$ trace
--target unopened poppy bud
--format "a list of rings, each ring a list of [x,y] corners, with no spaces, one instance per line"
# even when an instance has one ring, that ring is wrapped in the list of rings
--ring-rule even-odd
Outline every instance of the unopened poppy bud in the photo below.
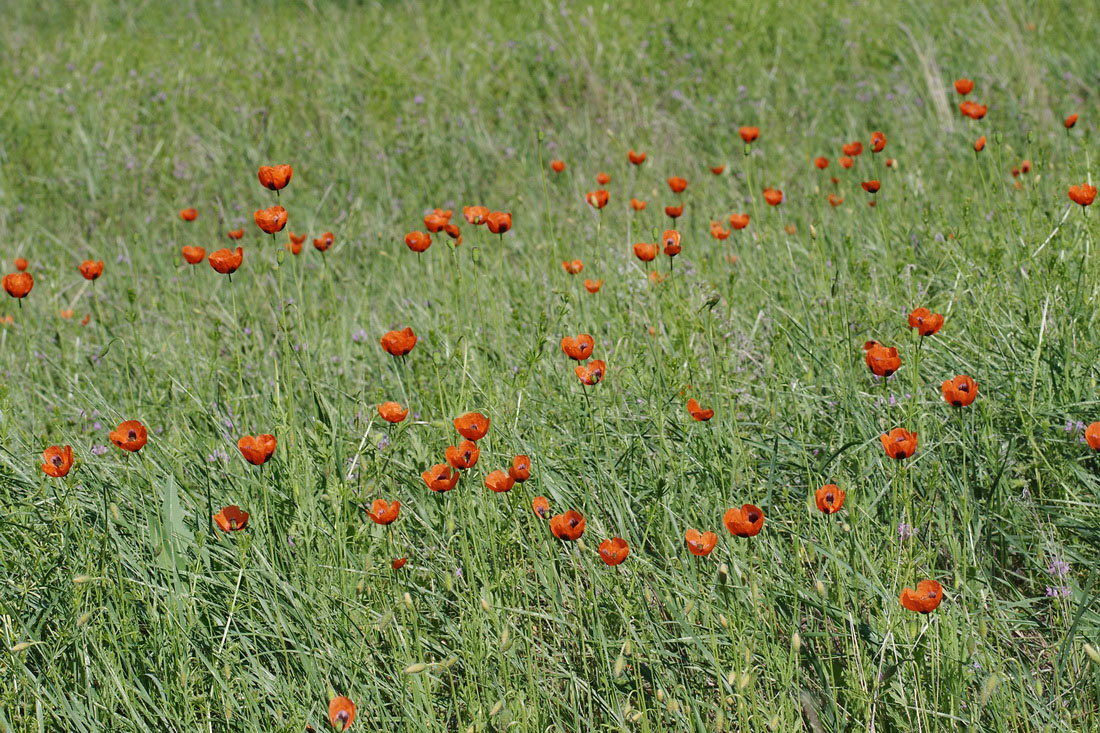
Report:
[[[745,144],[743,151],[744,156],[749,156],[751,153],[751,147],[749,144]]]
[[[1002,141],[1002,134],[1000,131],[996,131],[995,133],[994,131],[994,141],[999,145]]]
[[[585,544],[583,539],[578,539],[577,542],[577,546],[579,550],[583,552],[586,549]]]
[[[1029,130],[1027,134],[1027,141],[1030,145],[1034,140],[1034,134],[1032,130]]]
[[[81,627],[85,625],[91,618],[93,613],[90,611],[83,614],[77,618],[76,623],[76,627]]]
[[[665,698],[665,694],[663,688],[658,688],[656,695],[658,701],[663,702]]]
[[[278,250],[276,254],[276,260],[277,264],[281,266],[285,260],[285,250]]]
[[[414,610],[413,602],[410,594],[407,591],[403,596],[403,601],[405,605],[410,611]]]
[[[480,248],[473,246],[471,255],[472,261],[476,264],[480,262]]]
[[[988,701],[997,687],[999,680],[998,676],[994,674],[989,676],[983,686],[979,702],[981,706],[984,706]]]
[[[642,711],[635,711],[629,720],[633,723],[636,723],[641,719],[642,715]]]
[[[971,656],[975,653],[977,645],[975,640],[971,637],[967,640],[967,646],[968,652]]]
[[[443,663],[443,667],[448,668],[448,669],[452,667],[457,663],[458,659],[457,655],[452,655]]]
[[[792,650],[796,653],[800,652],[801,644],[801,638],[799,633],[795,632],[792,636],[791,641]]]
[[[812,240],[816,240],[817,236],[817,232],[816,228],[812,223],[809,227],[810,235]]]
[[[137,300],[137,296],[136,291],[132,288],[127,289],[127,299],[130,304],[134,304]]]
[[[408,666],[404,669],[404,673],[408,675],[413,675],[421,673],[425,671],[428,667],[428,665],[424,663],[415,663]]]
[[[11,653],[19,653],[33,646],[33,642],[22,642],[17,644],[10,648]]]
[[[78,575],[73,578],[73,583],[78,585],[86,583],[93,579],[89,576],[85,575]]]
[[[721,563],[718,570],[719,579],[724,582],[728,579],[729,571],[728,565],[725,563]]]
[[[1091,660],[1096,664],[1100,664],[1100,652],[1094,647],[1090,644],[1086,643],[1084,646],[1084,650]]]
[[[623,675],[626,663],[626,659],[621,655],[616,658],[614,669],[613,676],[617,678]]]
[[[851,525],[846,522],[842,524],[842,530],[847,533],[851,531]]]
[[[540,130],[539,130],[537,134],[537,140],[542,143],[545,139],[545,135],[544,131]]]
[[[486,598],[482,597],[480,600],[480,604],[483,610],[487,612],[490,610],[490,604]]]
[[[718,620],[720,624],[723,628],[728,630],[729,626],[728,620],[723,614],[719,614]]]
[[[980,619],[978,628],[979,636],[983,639],[987,638],[988,629],[986,623],[984,619]]]
[[[495,717],[503,709],[504,705],[503,700],[499,700],[491,709],[489,715],[491,717]]]
[[[819,596],[824,598],[826,589],[824,583],[819,580],[815,582],[815,590]]]
[[[454,578],[449,574],[445,576],[445,587],[448,592],[453,592],[454,588]]]

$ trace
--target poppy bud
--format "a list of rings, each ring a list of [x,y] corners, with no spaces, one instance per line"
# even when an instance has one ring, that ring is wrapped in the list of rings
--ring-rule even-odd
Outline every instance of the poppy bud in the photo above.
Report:
[[[93,612],[90,611],[83,614],[77,618],[76,623],[76,627],[81,627],[85,625],[91,618],[93,616]]]
[[[791,641],[792,650],[796,653],[798,653],[801,647],[801,638],[799,633],[795,632],[792,636]]]
[[[17,644],[10,648],[11,653],[18,653],[24,651],[35,644],[32,642],[22,642]]]
[[[1096,664],[1100,664],[1100,652],[1096,651],[1098,650],[1090,644],[1086,643],[1084,646],[1084,650],[1091,660]]]
[[[428,665],[424,663],[415,663],[408,666],[404,669],[404,674],[410,675],[419,674],[428,669]]]
[[[491,709],[489,715],[491,717],[495,717],[503,709],[504,705],[503,700],[499,700]]]

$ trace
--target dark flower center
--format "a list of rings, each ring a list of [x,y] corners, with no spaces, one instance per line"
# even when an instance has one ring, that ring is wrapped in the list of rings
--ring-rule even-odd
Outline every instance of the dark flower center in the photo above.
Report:
[[[130,441],[136,440],[137,436],[135,430],[131,429],[128,433],[128,437]]]
[[[969,393],[969,385],[964,382],[957,386],[957,390],[965,393]]]
[[[569,524],[571,528],[575,528],[578,524],[578,520],[576,518],[572,518],[569,520]]]
[[[754,523],[759,519],[759,515],[754,512],[750,512],[747,516],[749,522]]]
[[[61,456],[57,455],[55,455],[52,460],[52,462],[55,466],[59,467],[62,465],[62,461]]]

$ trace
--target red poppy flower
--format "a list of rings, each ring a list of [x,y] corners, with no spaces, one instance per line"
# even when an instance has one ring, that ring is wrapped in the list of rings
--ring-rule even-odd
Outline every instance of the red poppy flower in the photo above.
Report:
[[[470,412],[466,414],[454,419],[453,423],[456,430],[466,439],[477,442],[487,434],[490,424],[490,419],[478,412]]]
[[[633,251],[637,258],[644,262],[649,262],[655,259],[657,255],[657,245],[650,243],[643,243],[639,242],[634,244]]]
[[[146,445],[148,434],[147,430],[143,424],[136,420],[128,420],[119,424],[115,431],[109,433],[110,440],[121,449],[130,452],[136,452]]]
[[[886,144],[886,136],[880,131],[876,131],[871,134],[870,140],[873,152],[878,153],[882,151]]]
[[[984,148],[988,139],[983,135],[977,139],[973,147],[976,152],[981,152]]]
[[[486,218],[487,227],[491,233],[501,235],[512,228],[512,214],[504,212],[492,212]]]
[[[395,558],[391,563],[391,569],[395,570],[399,570],[405,566],[407,562],[407,557]]]
[[[572,359],[579,361],[585,361],[590,357],[594,347],[594,340],[592,336],[587,334],[581,334],[575,337],[566,336],[561,339],[561,347],[564,353]]]
[[[950,380],[945,380],[940,387],[945,401],[955,407],[965,407],[973,403],[978,391],[978,385],[972,378],[966,375],[960,375]]]
[[[605,185],[611,181],[611,176],[608,174],[603,172],[599,172],[596,177],[597,185]]]
[[[722,165],[714,166],[710,167],[710,171],[716,176],[721,175],[724,171],[726,166],[724,164]]]
[[[629,162],[635,165],[640,165],[645,162],[647,155],[645,152],[637,153],[633,150],[628,151],[628,158]]]
[[[662,241],[664,245],[664,255],[671,257],[678,255],[681,251],[681,236],[679,232],[673,229],[668,229],[662,235]]]
[[[842,151],[846,156],[857,157],[863,152],[863,144],[859,141],[853,141],[842,146]]]
[[[1087,443],[1093,451],[1100,450],[1100,422],[1095,422],[1087,426],[1084,435]]]
[[[765,188],[763,192],[764,198],[767,203],[772,206],[778,206],[783,200],[783,193],[781,190],[770,188]]]
[[[198,211],[194,208],[188,208],[180,211],[179,214],[180,218],[185,221],[194,221],[198,215]]]
[[[1071,185],[1068,190],[1068,194],[1070,199],[1083,207],[1090,205],[1094,200],[1097,194],[1097,188],[1087,183],[1083,183],[1079,185]]]
[[[972,80],[965,78],[959,78],[954,83],[954,87],[957,93],[964,96],[970,93],[974,87],[974,83]]]
[[[988,108],[987,106],[970,101],[966,101],[960,104],[960,112],[965,116],[970,117],[975,120],[980,120],[987,114]]]
[[[1075,113],[1070,115],[1065,119],[1064,123],[1065,129],[1070,129],[1074,127],[1080,116]]]
[[[1031,161],[1026,159],[1021,162],[1020,168],[1022,173],[1025,174],[1029,173],[1031,169]]]
[[[261,166],[258,171],[258,177],[259,181],[264,187],[274,191],[280,190],[288,185],[292,176],[292,166],[287,164],[283,164],[272,166]]]
[[[337,696],[330,701],[329,710],[329,720],[332,727],[342,732],[349,729],[356,715],[356,706],[350,699],[344,696]],[[404,558],[402,558],[399,566],[395,560],[394,569],[397,569],[404,564]]]
[[[760,132],[759,128],[754,126],[741,126],[739,129],[739,135],[745,143],[751,143],[758,139]]]
[[[478,460],[480,453],[477,443],[471,440],[464,440],[457,446],[450,446],[446,449],[445,456],[448,463],[456,469],[463,470],[469,469],[475,466]]]
[[[52,477],[59,478],[66,476],[69,472],[73,464],[74,460],[73,452],[71,446],[67,445],[63,448],[56,446],[49,446],[43,453],[43,463],[41,467],[44,473]]]
[[[205,252],[204,248],[196,246],[184,246],[182,249],[182,254],[186,262],[193,265],[200,263],[205,259],[206,252]]]
[[[79,271],[86,280],[95,280],[101,276],[103,272],[104,265],[103,261],[99,261],[85,260],[79,267]]]
[[[606,190],[601,189],[596,191],[587,193],[585,199],[588,204],[594,208],[601,209],[607,205],[610,196]]]
[[[430,490],[437,492],[447,492],[453,490],[459,479],[460,473],[452,469],[450,465],[443,463],[432,466],[421,474],[422,478]]]
[[[410,353],[418,340],[411,327],[407,327],[403,330],[399,331],[396,330],[388,332],[380,338],[380,342],[385,351],[395,356],[405,356]]]
[[[515,483],[515,479],[503,470],[494,470],[486,476],[484,483],[486,487],[496,493],[504,493],[510,491],[513,487]]]
[[[828,159],[822,156],[817,156],[814,161],[816,167],[820,170],[824,170],[828,167],[829,163]]]
[[[730,533],[739,537],[751,537],[757,535],[761,530],[764,520],[764,514],[762,510],[752,504],[745,504],[740,507],[732,507],[725,513],[723,521]]]
[[[32,275],[26,272],[18,272],[5,275],[2,281],[3,288],[10,296],[18,299],[22,299],[32,290],[34,283]]]
[[[642,201],[635,198],[631,198],[630,201],[631,207],[636,211],[640,211],[645,209],[647,205],[645,201]]]
[[[574,541],[580,538],[583,533],[585,526],[585,518],[578,512],[574,510],[570,510],[565,513],[553,516],[550,520],[550,527],[554,536],[562,540],[570,541]]]
[[[666,206],[664,210],[666,216],[672,219],[678,218],[683,214],[684,205],[682,204],[678,206]]]
[[[437,233],[445,228],[449,221],[449,219],[441,214],[433,212],[425,216],[424,219],[425,228],[431,233]]]
[[[243,259],[243,249],[238,246],[234,252],[223,248],[210,254],[208,260],[212,268],[218,273],[230,275],[238,270],[242,263]]]
[[[400,509],[400,502],[395,500],[391,503],[381,498],[374,500],[371,506],[367,511],[367,515],[371,520],[380,525],[389,525],[398,518]]]
[[[532,508],[534,512],[539,518],[544,519],[548,518],[550,511],[549,501],[544,496],[535,496],[532,502]]]
[[[885,162],[886,167],[891,168],[895,168],[896,166],[896,162],[894,158],[888,158]]]
[[[915,309],[909,314],[908,319],[909,327],[918,329],[921,336],[931,336],[937,333],[944,324],[944,317],[940,314],[934,314],[926,308],[921,307]]]
[[[268,461],[274,453],[276,446],[275,436],[268,434],[262,434],[254,437],[246,435],[240,438],[237,445],[243,457],[250,463],[257,466],[262,465]]]
[[[674,176],[667,179],[667,182],[671,191],[677,194],[682,193],[686,188],[688,184],[687,180],[681,177]]]
[[[585,279],[584,284],[585,287],[588,292],[593,294],[599,292],[604,283],[604,280],[597,280]]]
[[[478,226],[487,222],[490,212],[488,208],[483,206],[468,206],[463,208],[463,213],[466,221],[472,225]]]
[[[728,238],[731,233],[731,230],[724,228],[716,221],[712,221],[710,225],[710,233],[712,237],[718,240],[724,240]]]
[[[836,207],[843,203],[844,198],[833,193],[829,193],[828,200],[831,206]]]
[[[845,498],[845,492],[833,484],[827,484],[819,488],[815,493],[815,501],[818,509],[825,514],[832,514],[837,512],[842,508]]]
[[[382,403],[377,406],[377,410],[380,416],[386,421],[392,424],[400,423],[405,419],[409,412],[409,408],[404,408],[397,402],[390,401]]]
[[[225,532],[239,531],[246,528],[249,520],[249,514],[241,510],[239,506],[235,505],[231,505],[222,508],[213,518],[220,529]]]
[[[276,205],[265,209],[257,210],[253,213],[255,222],[260,229],[266,233],[271,234],[279,232],[286,226],[288,219],[288,212],[284,207]]]
[[[428,233],[418,231],[414,231],[406,234],[404,238],[404,242],[409,249],[418,253],[425,251],[431,246],[431,239]]]
[[[609,566],[616,566],[622,563],[626,559],[629,554],[629,547],[626,541],[620,537],[613,537],[613,538],[602,541],[598,547],[598,552],[602,560]]]
[[[888,377],[900,368],[901,360],[895,347],[886,347],[873,341],[867,341],[863,347],[866,352],[865,360],[869,369],[879,377]]]
[[[583,269],[583,262],[578,259],[570,261],[562,261],[562,268],[569,274],[579,274]]]
[[[18,257],[14,259],[14,264],[17,271],[22,272],[26,271],[29,265],[28,260],[22,257]]]
[[[334,236],[332,232],[325,232],[321,237],[313,239],[313,245],[317,251],[324,252],[331,248],[334,242]]]
[[[530,478],[530,474],[531,462],[529,456],[525,455],[516,455],[513,460],[512,466],[508,469],[508,473],[511,478],[517,482],[523,483]]]
[[[690,553],[696,556],[706,556],[710,554],[716,546],[718,538],[716,533],[709,531],[702,533],[693,528],[687,530],[685,534],[685,540]]]
[[[551,169],[556,173],[560,173],[564,171],[566,166],[564,162],[560,160],[553,160],[550,164]]]
[[[447,224],[444,228],[444,230],[449,237],[453,240],[455,240],[455,246],[462,244],[462,239],[459,227],[453,224]]]
[[[241,228],[236,230],[231,230],[227,232],[228,237],[233,240],[239,240],[243,238],[244,233],[244,229]]]
[[[903,428],[899,427],[892,430],[887,434],[881,434],[880,440],[888,456],[897,460],[909,458],[915,453],[918,443],[918,434],[909,432]]]
[[[854,165],[854,161],[851,157],[845,156],[841,156],[838,161],[842,168],[846,169],[850,169]]]
[[[708,421],[714,416],[714,409],[703,409],[693,397],[688,400],[687,407],[688,411],[692,418],[699,422]]]
[[[739,214],[731,214],[729,217],[729,223],[734,230],[740,230],[745,228],[749,224],[750,218],[748,214],[743,213]]]
[[[872,179],[872,180],[860,182],[862,187],[866,192],[873,194],[877,193],[880,189],[880,181]]]
[[[604,361],[600,360],[594,360],[585,365],[579,365],[575,367],[575,373],[582,383],[587,386],[593,386],[599,383],[603,378],[606,371],[606,365]]]
[[[900,602],[902,606],[911,611],[927,614],[936,609],[942,601],[942,585],[935,580],[928,579],[918,582],[916,591],[906,587],[900,595]]]

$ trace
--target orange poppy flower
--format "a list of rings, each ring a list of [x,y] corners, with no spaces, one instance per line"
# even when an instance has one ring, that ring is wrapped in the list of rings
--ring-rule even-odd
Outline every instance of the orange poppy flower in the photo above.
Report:
[[[608,203],[609,195],[606,190],[601,189],[596,191],[587,193],[585,199],[588,204],[594,208],[601,209]]]
[[[606,371],[606,365],[604,361],[600,360],[595,360],[585,365],[579,365],[575,367],[575,373],[582,383],[587,386],[593,386],[599,383],[602,379]]]
[[[620,537],[613,537],[613,538],[602,541],[598,547],[598,552],[602,560],[609,566],[616,566],[622,563],[626,559],[629,554],[629,547],[626,541]]]
[[[490,210],[486,207],[482,206],[468,206],[463,208],[463,213],[466,221],[472,225],[477,226],[486,223],[487,219],[490,214]]]
[[[944,324],[944,317],[940,314],[933,314],[926,308],[921,307],[915,309],[909,314],[908,319],[909,327],[918,329],[921,336],[931,336],[937,333]]]
[[[517,482],[522,483],[526,481],[530,478],[530,458],[526,455],[516,455],[513,460],[512,466],[508,469],[508,473],[511,478]]]
[[[1100,450],[1100,422],[1095,422],[1087,426],[1084,435],[1087,443],[1093,451]]]
[[[863,347],[866,352],[865,360],[869,369],[879,377],[888,377],[900,368],[901,360],[895,347],[886,347],[873,341],[867,341]]]
[[[578,259],[570,261],[562,261],[562,268],[569,274],[579,274],[583,269],[583,262]]]
[[[329,707],[329,720],[332,727],[342,732],[349,729],[356,715],[356,706],[350,699],[344,696],[337,696],[331,700]],[[402,557],[400,565],[394,564],[394,569],[398,569],[405,563]]]
[[[833,484],[827,484],[819,488],[815,493],[815,501],[818,509],[825,514],[832,514],[837,512],[842,508],[845,498],[845,492]]]
[[[1029,173],[1031,169],[1031,164],[1030,160],[1025,160],[1021,162],[1020,169],[1023,174]]]
[[[298,235],[292,232],[288,232],[288,235],[291,242],[298,245],[302,245],[307,238],[309,236],[305,233]]]
[[[69,320],[73,317],[74,313],[73,309],[62,309],[59,313],[60,317],[63,319]]]
[[[254,465],[261,466],[271,458],[276,448],[276,437],[270,434],[262,434],[255,437],[248,435],[242,437],[237,441],[238,448],[245,460]]]
[[[490,424],[490,419],[478,412],[470,412],[466,414],[454,419],[453,423],[456,430],[466,439],[477,442],[487,434]]]
[[[585,526],[585,518],[578,512],[574,510],[570,510],[565,513],[553,516],[550,520],[550,527],[554,536],[562,540],[574,541],[580,538],[583,533]]]
[[[52,477],[59,478],[63,477],[68,474],[73,464],[74,458],[71,446],[67,445],[63,448],[56,446],[50,446],[43,453],[43,461],[42,468],[43,472]]]
[[[670,257],[673,257],[681,252],[681,236],[679,232],[673,229],[668,229],[662,235],[662,241],[664,245],[664,254]]]
[[[783,195],[782,190],[770,188],[765,188],[763,194],[766,202],[772,206],[778,206],[783,200]]]
[[[258,210],[254,212],[254,218],[255,222],[260,229],[266,233],[271,234],[279,232],[286,226],[288,219],[288,212],[284,207],[276,205],[265,209]]]
[[[916,591],[906,587],[900,595],[900,602],[902,606],[911,611],[927,614],[936,609],[942,601],[942,585],[935,580],[928,579],[918,582]]]
[[[270,190],[277,191],[286,187],[290,182],[292,175],[292,166],[287,164],[283,164],[272,166],[260,166],[258,173],[259,183]]]
[[[395,558],[391,563],[391,569],[395,570],[399,570],[404,567],[407,562],[407,557]]]
[[[544,496],[535,496],[532,502],[532,508],[534,512],[539,518],[544,519],[548,517],[550,510],[549,502]]]
[[[846,169],[850,169],[854,164],[853,158],[846,156],[841,156],[838,161],[842,168]]]
[[[701,422],[708,421],[714,416],[714,409],[703,409],[694,398],[689,398],[687,405],[687,409],[692,418]]]
[[[1071,185],[1068,190],[1068,194],[1070,199],[1083,207],[1090,205],[1094,200],[1097,194],[1097,188],[1087,183],[1083,183],[1079,185]]]
[[[450,446],[446,449],[445,456],[448,463],[456,469],[463,470],[469,469],[475,466],[478,460],[480,453],[477,443],[471,440],[464,440],[457,446]]]
[[[897,460],[909,458],[915,453],[918,443],[918,433],[910,433],[906,429],[899,427],[892,430],[887,434],[881,434],[880,439],[888,456]]]
[[[726,166],[724,164],[722,165],[714,166],[710,167],[710,171],[716,176],[721,175],[724,171]]]
[[[418,231],[414,231],[406,234],[404,238],[404,242],[409,249],[418,253],[425,251],[431,246],[431,239],[428,233]]]
[[[1065,119],[1064,123],[1065,129],[1070,129],[1074,127],[1080,116],[1075,113],[1070,115]]]
[[[820,170],[825,170],[829,164],[829,160],[823,156],[817,156],[814,161],[816,167]]]
[[[604,283],[604,280],[597,280],[585,279],[584,284],[585,287],[588,292],[593,294],[599,292]]]
[[[596,177],[597,185],[604,185],[608,184],[611,180],[611,176],[608,174],[603,172],[599,172]]]
[[[633,244],[633,252],[637,258],[644,262],[649,262],[655,259],[657,255],[657,245],[650,243],[642,243],[641,242]]]
[[[79,266],[79,270],[84,278],[88,280],[94,280],[102,276],[104,265],[103,261],[98,261],[86,260]]]
[[[966,375],[959,375],[952,379],[944,381],[940,387],[945,401],[955,407],[964,407],[972,404],[977,395],[978,385],[972,378]]]
[[[959,78],[954,83],[954,87],[957,93],[964,96],[970,93],[974,87],[974,83],[972,80],[965,78]]]
[[[685,534],[685,538],[688,549],[693,555],[702,557],[710,554],[716,546],[718,538],[716,533],[709,531],[702,533],[693,528],[687,530]]]
[[[836,207],[843,203],[844,198],[833,193],[829,193],[828,200],[831,206]]]
[[[179,214],[180,218],[185,221],[193,221],[197,219],[198,215],[198,211],[194,208],[188,208],[180,211]]]
[[[566,166],[564,162],[560,160],[553,160],[550,164],[551,169],[556,173],[560,173],[564,171]]]
[[[128,420],[119,424],[115,431],[109,433],[110,440],[121,449],[130,452],[136,452],[146,445],[148,436],[147,430],[143,424],[136,420]]]
[[[751,143],[758,139],[760,132],[759,128],[754,126],[741,126],[739,129],[739,135],[745,143]]]
[[[859,141],[853,141],[842,146],[842,151],[846,156],[857,157],[863,152],[863,144]]]
[[[334,235],[330,232],[326,232],[319,238],[315,238],[313,242],[315,249],[321,252],[324,252],[331,248],[334,242]]]
[[[880,189],[880,181],[872,179],[873,180],[865,181],[861,182],[862,188],[869,193],[873,194],[878,192]]]
[[[718,222],[712,220],[710,227],[710,233],[712,237],[718,240],[724,240],[728,238],[731,233],[731,230],[723,228]]]
[[[886,144],[886,136],[880,131],[876,131],[871,134],[870,140],[873,153],[878,153],[882,151]]]
[[[433,212],[424,217],[424,223],[427,230],[432,233],[437,233],[445,228],[449,221],[449,219],[438,213]]]
[[[640,211],[645,209],[647,205],[645,201],[642,201],[635,198],[631,198],[630,201],[631,207],[636,211]]]
[[[486,217],[487,227],[491,233],[501,235],[512,228],[512,217],[511,213],[499,212],[492,212]]]
[[[648,278],[653,283],[658,284],[667,280],[668,275],[660,273],[655,270],[649,272]],[[650,334],[653,335],[656,331],[650,326]]]
[[[222,508],[219,512],[214,515],[213,519],[222,531],[226,532],[239,531],[246,528],[249,520],[249,513],[242,511],[237,505],[231,505]]]
[[[385,351],[395,356],[405,356],[410,353],[418,340],[411,327],[407,327],[403,330],[399,331],[396,330],[388,332],[381,337],[380,342]]]
[[[631,149],[628,153],[628,158],[629,162],[635,165],[640,165],[645,162],[647,155],[648,154],[644,152],[638,153]]]
[[[740,230],[745,228],[749,223],[750,218],[748,214],[740,213],[742,214],[731,214],[729,217],[730,226],[735,230]]]
[[[739,537],[751,537],[757,535],[761,530],[764,520],[764,514],[762,510],[752,504],[743,504],[740,508],[732,507],[725,513],[723,521],[730,533]]]
[[[891,168],[895,168],[896,166],[896,162],[894,158],[888,158],[885,162],[886,167]]]
[[[32,275],[26,272],[18,272],[5,275],[2,281],[3,288],[10,296],[18,299],[22,299],[32,290],[34,283]]]
[[[244,233],[244,229],[241,228],[236,230],[231,230],[227,232],[228,237],[233,240],[239,240],[243,238]]]
[[[572,359],[579,361],[585,361],[590,357],[594,347],[594,340],[592,336],[587,334],[581,334],[575,337],[566,336],[561,339],[561,347],[564,353]]]
[[[373,500],[371,507],[367,511],[367,515],[371,520],[380,525],[389,525],[398,518],[400,509],[400,502],[395,500],[391,503],[381,498]]]
[[[208,260],[212,268],[218,273],[230,275],[238,270],[243,260],[243,248],[237,247],[235,252],[228,249],[220,249],[210,254]]]
[[[977,139],[973,147],[976,152],[981,152],[984,148],[988,139],[983,135]]]
[[[296,256],[301,254],[302,248],[302,242],[296,242],[292,239],[285,243],[285,247],[287,251]]]
[[[988,108],[987,106],[975,102],[967,101],[960,104],[960,110],[964,116],[970,117],[975,120],[980,120],[987,114]]]
[[[684,205],[682,204],[678,206],[666,206],[664,210],[666,216],[672,219],[678,218],[683,214]]]
[[[671,191],[677,194],[682,193],[686,188],[688,184],[687,180],[681,177],[674,176],[667,179],[667,182]]]
[[[377,410],[380,416],[386,421],[393,424],[402,422],[408,414],[409,408],[404,408],[397,402],[390,401],[382,403],[377,406]]]
[[[485,477],[484,485],[495,493],[504,493],[510,491],[513,487],[515,483],[515,479],[503,470],[494,470]]]
[[[460,473],[452,469],[450,465],[443,463],[432,466],[421,474],[422,478],[430,490],[437,492],[447,492],[454,489],[460,477]]]
[[[19,257],[14,259],[14,264],[17,271],[22,272],[26,271],[29,265],[28,260],[21,257]]]
[[[462,243],[462,239],[459,227],[456,225],[448,223],[444,228],[444,230],[451,239],[456,240],[456,246]]]

